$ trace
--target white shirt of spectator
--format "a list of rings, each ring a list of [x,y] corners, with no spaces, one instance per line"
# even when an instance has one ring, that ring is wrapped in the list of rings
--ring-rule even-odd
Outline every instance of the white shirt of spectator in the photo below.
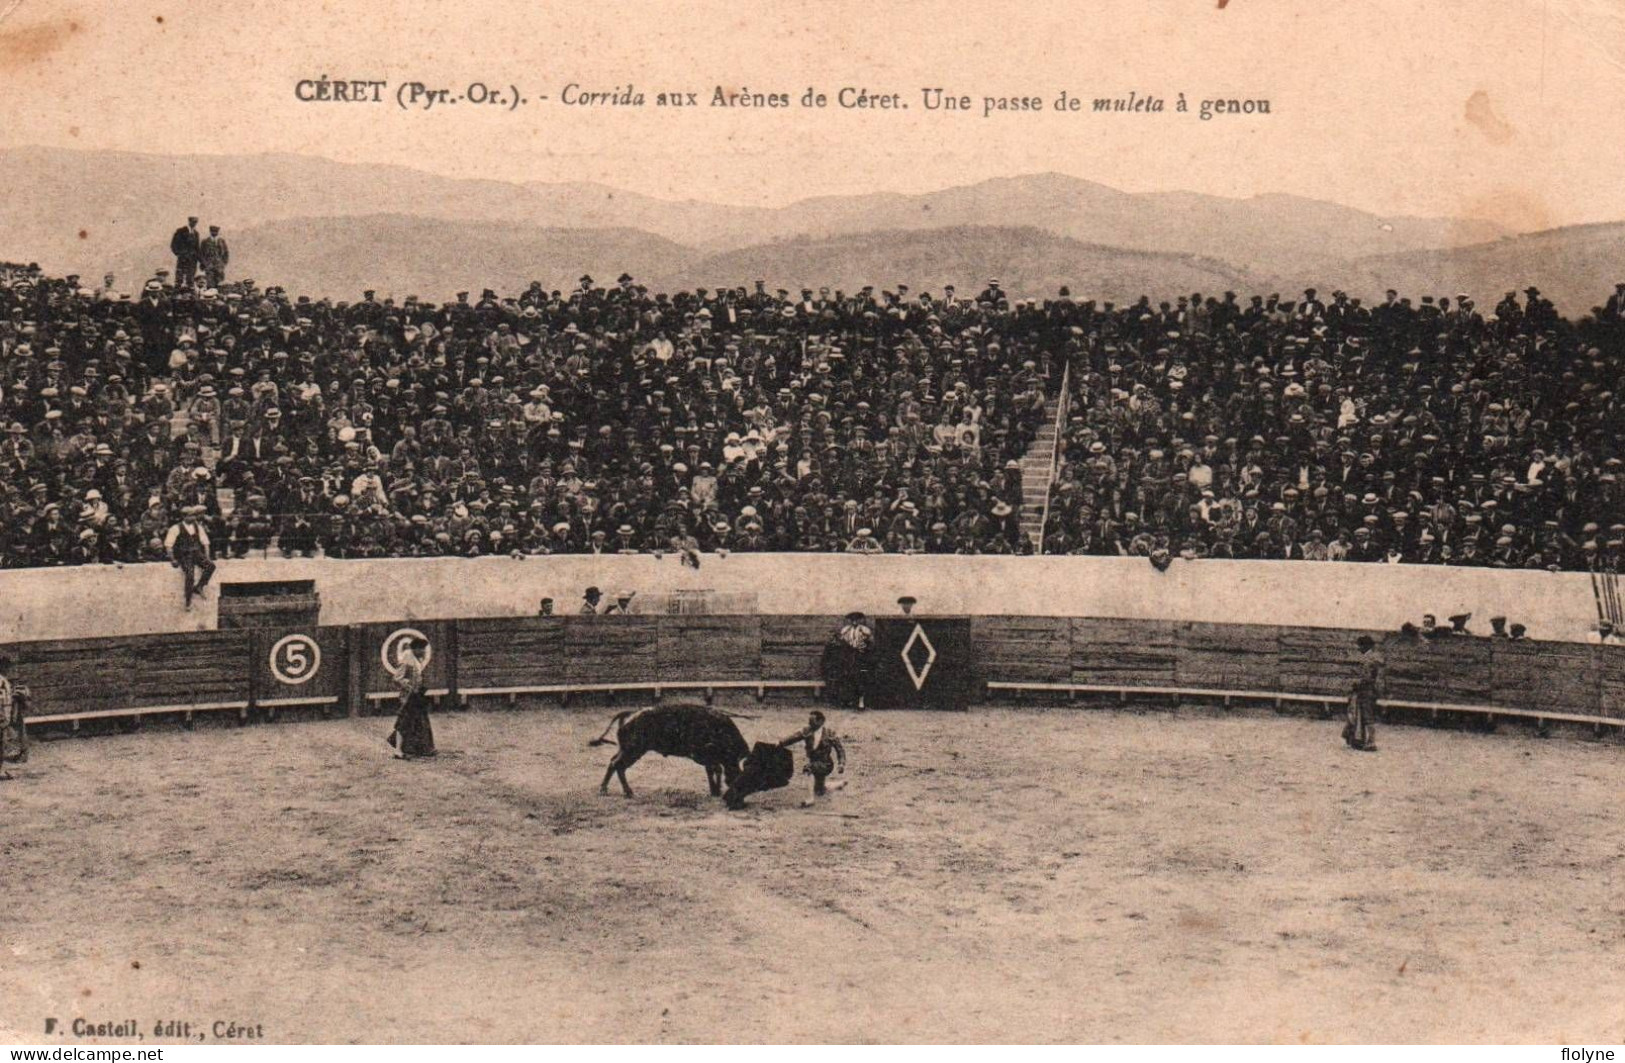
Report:
[[[387,498],[381,478],[376,473],[364,472],[353,480],[351,487],[351,497],[358,505],[370,498],[382,504],[387,504]]]
[[[175,523],[168,529],[164,541],[165,551],[171,553],[184,525],[188,525],[187,520]],[[206,553],[210,551],[211,547],[210,541],[207,533],[201,522],[189,524],[189,529],[198,540]]]

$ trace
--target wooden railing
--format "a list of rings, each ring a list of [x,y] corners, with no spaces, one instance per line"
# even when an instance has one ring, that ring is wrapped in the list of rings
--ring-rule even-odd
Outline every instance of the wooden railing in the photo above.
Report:
[[[13,679],[32,688],[34,724],[69,724],[109,717],[227,712],[239,715],[297,705],[356,715],[396,696],[385,660],[403,634],[414,631],[430,640],[427,686],[432,694],[452,699],[630,692],[658,697],[669,691],[817,694],[822,686],[822,655],[836,616],[523,617],[218,632],[12,644]],[[971,667],[977,688],[994,697],[1112,694],[1124,700],[1203,698],[1337,704],[1346,697],[1357,670],[1356,631],[1286,626],[1019,616],[969,617]],[[1625,647],[1460,637],[1427,642],[1377,633],[1389,680],[1388,705],[1401,709],[1625,726]]]

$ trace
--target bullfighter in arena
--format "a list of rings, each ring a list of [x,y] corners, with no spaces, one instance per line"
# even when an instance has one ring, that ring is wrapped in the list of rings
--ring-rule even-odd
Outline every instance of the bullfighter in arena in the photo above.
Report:
[[[409,640],[399,653],[394,680],[400,692],[400,708],[392,731],[388,738],[390,745],[398,747],[400,760],[435,756],[436,752],[425,687],[425,663],[423,652],[428,646],[427,639],[417,637]]]
[[[848,614],[831,638],[826,649],[824,670],[829,694],[839,706],[849,709],[863,708],[867,683],[867,672],[870,666],[869,655],[873,645],[874,631],[863,612],[854,611]]]
[[[25,717],[27,697],[27,688],[14,686],[11,677],[12,662],[9,657],[0,656],[0,782],[12,778],[4,769],[4,765],[8,760],[24,764],[28,758]]]
[[[813,784],[811,797],[803,801],[803,807],[808,807],[827,792],[826,780],[832,772],[845,773],[846,756],[843,743],[829,726],[822,712],[815,710],[810,713],[807,726],[778,743],[779,748],[788,748],[799,742],[804,743],[805,757],[803,772],[812,776]],[[844,782],[838,782],[831,787],[838,790],[844,786]]]
[[[1375,751],[1374,722],[1378,699],[1383,692],[1384,680],[1382,661],[1375,651],[1375,641],[1369,636],[1361,635],[1357,643],[1360,653],[1358,660],[1358,672],[1348,702],[1348,720],[1343,731],[1343,738],[1351,748],[1364,751]]]

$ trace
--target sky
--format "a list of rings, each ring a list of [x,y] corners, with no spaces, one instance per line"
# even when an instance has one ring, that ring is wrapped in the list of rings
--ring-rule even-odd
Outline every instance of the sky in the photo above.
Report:
[[[772,206],[815,195],[927,191],[999,176],[1056,171],[1130,191],[1191,191],[1232,196],[1290,192],[1380,213],[1483,217],[1521,231],[1625,217],[1625,0],[1226,0],[1083,0],[1071,3],[810,2],[543,0],[435,5],[305,0],[118,0],[0,0],[0,87],[6,92],[0,146],[40,145],[187,154],[300,153],[352,161],[402,164],[451,176],[545,181],[594,180],[658,197]],[[300,103],[296,83],[322,77],[421,82],[462,94],[471,82],[515,87],[532,102],[517,111],[467,104],[407,113],[390,104]],[[800,94],[812,86],[832,97],[826,109],[751,110],[564,107],[557,99],[570,82],[590,90],[695,91],[703,103],[716,86]],[[1050,109],[1061,90],[1086,99],[1135,93],[1166,99],[1168,112],[1103,116]],[[1269,98],[1271,115],[1202,120],[1170,111],[1178,92],[1188,97]],[[834,97],[843,86],[897,94],[908,110],[839,109]],[[1039,96],[1043,111],[981,117],[983,96]],[[973,97],[971,113],[926,112],[921,90],[930,86]]]

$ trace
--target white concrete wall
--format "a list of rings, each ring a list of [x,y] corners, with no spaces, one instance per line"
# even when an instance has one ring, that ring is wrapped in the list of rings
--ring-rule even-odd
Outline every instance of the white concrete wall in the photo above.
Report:
[[[322,624],[534,614],[542,596],[554,597],[558,613],[575,613],[586,585],[651,593],[688,589],[757,594],[760,612],[774,614],[894,613],[899,595],[915,595],[921,612],[1135,618],[1385,629],[1432,612],[1441,617],[1470,610],[1475,631],[1488,632],[1488,618],[1499,613],[1527,624],[1534,638],[1580,640],[1595,623],[1596,613],[1589,575],[1460,568],[1268,561],[1177,561],[1163,574],[1142,559],[1051,557],[1034,558],[748,554],[704,558],[700,571],[684,567],[671,555],[355,561],[251,560],[221,562],[215,582],[313,578],[322,599]],[[165,564],[6,571],[0,574],[0,642],[213,628],[217,597],[212,591],[190,614],[182,611],[180,574]]]

